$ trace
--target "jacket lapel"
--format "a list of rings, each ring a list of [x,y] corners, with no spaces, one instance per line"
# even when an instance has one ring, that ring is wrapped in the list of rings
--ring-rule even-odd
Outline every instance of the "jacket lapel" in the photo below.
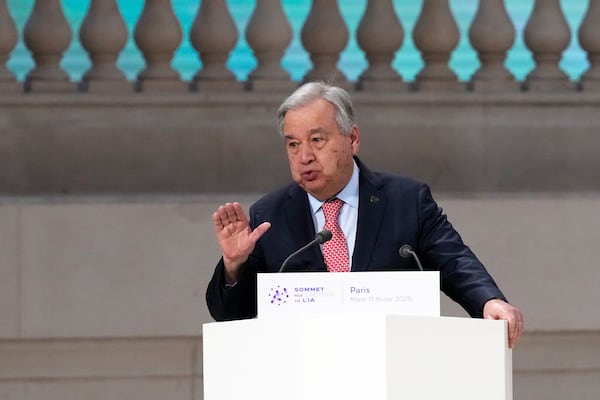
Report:
[[[378,177],[373,174],[366,166],[356,159],[360,169],[359,184],[359,203],[356,242],[353,255],[352,271],[365,271],[369,269],[370,260],[373,253],[386,207],[386,198],[381,190],[383,185]]]
[[[313,240],[316,234],[311,213],[310,207],[306,193],[298,185],[293,185],[288,192],[288,197],[286,207],[287,222],[294,241],[297,245],[297,249],[301,247]],[[311,265],[311,269],[320,270],[326,270],[324,260],[319,246],[316,245],[305,251],[305,257],[310,258]]]

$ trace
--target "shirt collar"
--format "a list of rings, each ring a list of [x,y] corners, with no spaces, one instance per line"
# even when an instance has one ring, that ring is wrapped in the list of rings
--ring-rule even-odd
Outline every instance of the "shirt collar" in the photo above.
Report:
[[[359,198],[359,168],[355,161],[353,161],[353,170],[351,178],[347,185],[335,196],[347,204],[353,208],[358,208]],[[318,212],[324,202],[317,199],[313,196],[311,194],[307,193],[312,212],[314,215]]]

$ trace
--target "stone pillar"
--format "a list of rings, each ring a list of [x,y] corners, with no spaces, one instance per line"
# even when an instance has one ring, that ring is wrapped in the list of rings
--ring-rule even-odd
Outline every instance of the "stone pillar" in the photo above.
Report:
[[[292,38],[292,28],[283,10],[280,0],[257,0],[255,9],[246,29],[246,39],[253,51],[258,63],[257,68],[248,75],[248,88],[259,91],[266,90],[280,90],[288,92],[296,86],[291,80],[289,74],[281,66],[281,60]]]
[[[579,43],[583,49],[587,52],[587,56],[590,63],[589,69],[584,73],[580,79],[580,87],[586,91],[600,91],[600,0],[590,0],[589,6],[587,12],[578,32]]]
[[[513,76],[504,65],[508,51],[513,45],[515,38],[515,29],[507,13],[503,0],[481,0],[477,12],[470,29],[469,36],[473,48],[477,51],[481,66],[472,78],[471,85],[475,90],[480,92],[513,91],[518,89]]]
[[[523,86],[525,90],[538,91],[560,91],[569,90],[573,87],[567,75],[561,70],[559,65],[563,51],[567,48],[570,41],[571,35],[567,22],[562,12],[559,0],[536,0],[533,10],[524,30],[524,39],[525,43],[532,53],[537,66],[527,76]]]
[[[94,92],[112,92],[133,91],[133,86],[126,79],[124,74],[117,68],[116,63],[120,53],[125,46],[128,38],[127,27],[118,8],[116,0],[92,0],[87,14],[81,26],[79,34],[82,46],[88,53],[93,64],[83,76],[81,84],[83,90]]]
[[[146,63],[146,68],[138,75],[136,87],[140,91],[187,91],[188,87],[181,79],[179,74],[171,65],[174,54],[182,40],[183,34],[178,20],[173,10],[170,0],[145,0],[144,8],[135,29],[134,36],[135,42],[142,53]]]
[[[16,78],[13,73],[6,68],[6,64],[12,51],[16,46],[18,39],[18,33],[14,22],[9,12],[6,4],[6,0],[0,0],[0,93],[12,92],[13,93],[22,91],[22,87],[17,83]]]
[[[193,47],[198,51],[202,66],[193,79],[192,86],[193,90],[241,90],[242,84],[236,80],[234,75],[226,66],[230,53],[237,43],[239,36],[233,19],[230,14],[225,0],[214,0],[210,1],[202,1],[199,8],[190,32],[190,40]]]
[[[413,38],[415,45],[420,51],[425,64],[423,68],[416,77],[416,89],[424,91],[457,91],[461,86],[458,82],[456,74],[450,69],[448,63],[452,52],[458,44],[460,36],[459,30],[450,9],[448,0],[424,0],[421,12],[413,31]]]
[[[369,0],[364,14],[359,25],[357,33],[357,43],[365,53],[370,66],[359,77],[357,87],[362,90],[402,91],[406,87],[398,73],[392,68],[391,64],[397,50],[401,47],[404,37],[404,33],[401,23],[396,14],[392,0]]]
[[[336,0],[314,0],[309,14],[302,29],[301,36],[302,44],[309,54],[314,67],[304,76],[303,81],[325,81],[340,86],[348,86],[347,80],[343,73],[336,67],[341,53],[348,43],[349,33],[341,14]]]
[[[70,81],[68,74],[59,66],[64,52],[71,43],[72,33],[68,22],[63,13],[60,0],[36,0],[33,9],[32,13],[26,23],[24,30],[24,43],[31,52],[36,65],[27,75],[25,81],[25,90],[39,92],[72,92],[76,91],[76,85]]]

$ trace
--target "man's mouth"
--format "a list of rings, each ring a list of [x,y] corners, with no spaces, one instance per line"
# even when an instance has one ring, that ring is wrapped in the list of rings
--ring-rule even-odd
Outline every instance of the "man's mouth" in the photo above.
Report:
[[[312,181],[316,179],[318,175],[318,171],[312,170],[308,171],[306,171],[302,173],[302,176],[303,180],[308,181]]]

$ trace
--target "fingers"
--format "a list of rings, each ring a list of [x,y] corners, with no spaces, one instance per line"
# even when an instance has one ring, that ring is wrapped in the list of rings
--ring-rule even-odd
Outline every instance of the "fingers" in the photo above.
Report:
[[[230,203],[229,202],[219,206],[213,216],[213,222],[218,240],[222,251],[224,264],[226,273],[226,282],[236,281],[240,268],[253,250],[257,241],[266,231],[270,227],[270,223],[263,223],[253,231],[249,225],[249,221],[240,203],[236,202]]]
[[[520,310],[510,304],[498,299],[492,299],[487,302],[484,307],[484,319],[505,320],[508,322],[508,334],[509,346],[511,349],[516,346],[524,330],[524,317]]]
[[[523,332],[524,328],[524,321],[523,314],[516,308],[509,304],[506,304],[503,311],[501,318],[507,320],[508,324],[508,331],[509,347],[514,348],[517,344]]]
[[[227,203],[225,208],[226,210],[228,219],[233,222],[246,222],[247,220],[246,216],[244,212],[240,203],[236,202],[232,203]]]
[[[249,231],[248,238],[253,245],[271,226],[270,222],[265,222],[256,227],[252,232],[250,229],[248,219],[240,203],[235,202],[222,204],[213,215],[213,222],[218,235],[226,237],[233,235],[241,231]]]
[[[213,221],[215,228],[218,233],[224,229],[234,224],[242,223],[247,225],[248,220],[244,212],[240,203],[235,202],[233,203],[226,203],[220,206],[217,210],[213,215]]]
[[[517,310],[516,310],[514,318],[508,322],[509,340],[509,347],[514,348],[517,344],[524,330],[524,324],[523,315]]]

